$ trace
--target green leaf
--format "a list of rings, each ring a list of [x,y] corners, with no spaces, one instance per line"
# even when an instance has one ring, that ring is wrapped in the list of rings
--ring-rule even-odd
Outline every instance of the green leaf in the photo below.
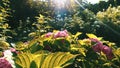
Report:
[[[62,65],[63,66],[69,63],[65,63],[66,62],[67,62],[72,59],[72,58],[76,56],[77,55],[71,55],[73,54],[66,53],[65,55],[64,53],[64,58],[63,56],[59,62],[60,67]],[[70,63],[72,62],[68,62]]]
[[[37,67],[36,63],[33,61],[32,60],[30,67],[31,68],[40,68],[38,67]]]
[[[27,44],[25,44],[22,42],[17,42],[15,48],[17,50],[24,50],[25,49]]]
[[[40,68],[43,63],[44,60],[46,56],[44,55],[46,54],[40,54],[36,55],[36,56],[33,60],[31,64],[31,68],[35,67],[38,68]],[[33,66],[34,67],[32,67],[32,66]]]
[[[34,53],[42,49],[43,47],[38,44],[38,43],[33,44],[30,48],[30,52],[33,53]]]
[[[15,63],[16,68],[22,68],[20,65],[16,64]]]
[[[103,38],[101,37],[97,37],[96,35],[92,34],[88,34],[90,33],[86,34],[89,38],[94,38],[100,40]]]
[[[52,53],[48,54],[44,53],[46,54],[42,53],[43,54],[34,54],[26,53],[18,55],[15,60],[16,64],[20,66],[18,67],[27,68],[34,68],[32,67],[39,68],[61,68],[66,66],[72,63],[73,62],[73,58],[74,58],[78,55],[73,55],[68,52],[55,52],[57,53]]]
[[[97,38],[97,36],[93,34],[85,34],[90,38]]]
[[[66,52],[56,52],[56,53],[49,54],[45,59],[42,65],[41,68],[55,68],[55,67],[62,67],[63,66],[64,67],[64,65],[67,65],[68,64],[68,65],[71,64],[72,62],[68,62],[70,60],[76,57],[77,55],[72,55],[72,54]],[[68,62],[68,63],[67,62]]]
[[[8,43],[4,41],[0,41],[0,48],[4,49],[5,48],[6,49],[10,46],[9,43]]]
[[[74,40],[75,39],[80,35],[83,34],[81,32],[77,32],[74,36]]]
[[[55,54],[51,54],[47,56],[44,61],[41,67],[42,68],[48,68],[49,67],[49,63],[52,63],[50,62],[52,58],[54,55]]]
[[[33,59],[33,55],[29,53],[26,53],[18,55],[15,59],[15,63],[23,68],[30,68],[30,65]]]

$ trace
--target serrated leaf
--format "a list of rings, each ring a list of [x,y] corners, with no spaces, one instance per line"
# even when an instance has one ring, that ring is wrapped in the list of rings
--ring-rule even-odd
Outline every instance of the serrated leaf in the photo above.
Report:
[[[94,38],[100,40],[103,38],[101,37],[97,37],[96,35],[92,34],[85,34],[90,38]]]
[[[93,34],[85,34],[90,38],[97,38],[97,36]]]
[[[76,39],[79,35],[83,34],[81,32],[77,32],[74,37]]]

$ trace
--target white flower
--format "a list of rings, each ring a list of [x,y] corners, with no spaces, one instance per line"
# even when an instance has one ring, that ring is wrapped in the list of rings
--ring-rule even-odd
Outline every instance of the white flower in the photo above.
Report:
[[[13,55],[10,50],[5,50],[4,53],[4,57],[8,58],[12,58],[12,54]]]
[[[5,50],[4,52],[4,56],[8,62],[12,65],[12,68],[16,68],[15,65],[15,63],[14,63],[12,55],[13,55],[11,51],[12,50]]]

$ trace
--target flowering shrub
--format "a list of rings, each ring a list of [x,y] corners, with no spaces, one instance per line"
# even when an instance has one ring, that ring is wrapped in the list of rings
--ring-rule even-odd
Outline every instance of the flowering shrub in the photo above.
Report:
[[[78,32],[74,35],[73,35],[66,30],[60,31],[58,31],[54,30],[53,32],[49,32],[40,36],[37,36],[33,38],[33,39],[26,42],[19,42],[15,44],[14,43],[14,48],[11,48],[8,43],[7,45],[8,47],[4,49],[4,47],[0,47],[3,49],[1,51],[2,53],[0,61],[0,65],[4,63],[3,67],[5,65],[13,68],[18,67],[24,67],[33,68],[31,67],[40,68],[38,67],[44,68],[48,68],[50,65],[50,68],[57,67],[64,67],[68,68],[83,67],[87,68],[90,67],[96,68],[97,67],[104,68],[108,67],[106,68],[112,67],[119,68],[120,50],[120,48],[117,48],[114,43],[107,41],[103,40],[103,38],[102,37],[98,37],[93,34],[87,34],[85,35],[89,37],[84,39],[79,39],[78,36],[81,36],[82,33],[80,32]],[[39,64],[41,61],[41,65]],[[5,61],[3,62],[1,62],[1,61]],[[3,45],[2,43],[1,45]],[[14,61],[13,59],[14,57]],[[59,63],[60,61],[60,65]],[[4,45],[5,47],[5,44]],[[13,47],[13,44],[12,45]]]
[[[69,40],[66,40],[69,38],[68,31],[66,30],[62,30],[64,31],[59,31],[49,32],[43,36],[46,38],[43,40],[43,46],[46,46],[43,48],[51,50],[52,47],[52,51],[60,51],[58,50],[63,51],[65,51],[69,49],[70,49],[70,44]],[[53,48],[54,48],[54,49],[53,50]]]
[[[10,28],[9,24],[6,22],[8,21],[7,18],[10,17],[10,4],[9,6],[10,2],[9,0],[1,0],[0,3],[0,40],[6,40],[6,39],[11,37],[9,36],[7,36],[7,32],[12,32],[7,28]]]
[[[94,51],[99,53],[102,52],[105,54],[106,54],[106,56],[110,59],[112,59],[113,58],[112,53],[112,49],[109,47],[105,45],[104,46],[102,42],[97,40],[98,39],[90,39],[91,41],[96,42],[96,44],[92,46],[92,47]]]

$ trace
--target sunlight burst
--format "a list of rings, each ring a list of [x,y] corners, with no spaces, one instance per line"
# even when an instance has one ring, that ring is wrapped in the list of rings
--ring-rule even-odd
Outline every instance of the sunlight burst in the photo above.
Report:
[[[61,7],[65,7],[65,5],[67,1],[68,0],[53,0],[54,4],[55,2],[56,7],[60,8]]]

